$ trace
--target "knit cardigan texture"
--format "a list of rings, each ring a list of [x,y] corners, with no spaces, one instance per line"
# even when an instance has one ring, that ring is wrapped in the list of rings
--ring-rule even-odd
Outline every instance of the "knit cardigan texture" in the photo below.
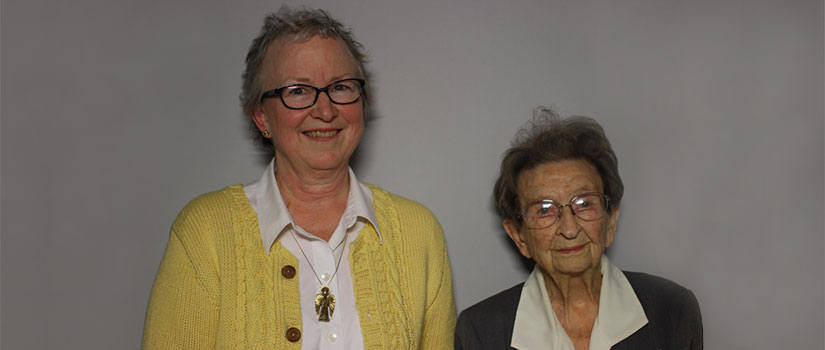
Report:
[[[249,203],[241,185],[235,185],[197,197],[184,208],[172,226],[169,241],[155,280],[146,315],[143,339],[143,349],[301,349],[301,339],[293,342],[286,337],[287,330],[301,329],[298,275],[288,277],[280,271],[286,266],[298,267],[298,260],[276,240],[268,252],[262,247],[256,214]],[[355,298],[365,349],[451,349],[456,318],[450,268],[441,227],[432,213],[420,204],[370,185],[381,237],[368,223],[351,244],[349,255]]]

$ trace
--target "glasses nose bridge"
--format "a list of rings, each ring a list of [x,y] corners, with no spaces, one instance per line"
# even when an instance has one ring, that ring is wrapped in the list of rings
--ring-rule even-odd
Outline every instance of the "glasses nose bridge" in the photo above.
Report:
[[[328,91],[330,86],[322,87],[324,88],[320,88],[313,86],[309,86],[314,89],[315,93],[315,95],[312,102],[309,106],[301,108],[301,109],[310,108],[316,105],[320,96],[322,92],[326,94],[330,102],[334,104],[337,104],[333,99],[329,93]]]
[[[551,225],[561,222],[562,218],[563,215],[564,217],[564,209],[565,207],[569,207],[574,220],[575,221],[581,220],[581,219],[573,208],[572,203],[567,203],[569,204],[559,205],[558,208],[558,213],[554,221]]]
[[[314,87],[316,92],[316,95],[313,104],[313,105],[318,102],[317,101],[319,97],[322,92],[327,95],[327,97],[332,103],[339,104],[333,98],[329,92],[331,85],[329,85],[321,88]]]
[[[559,212],[558,217],[559,219],[562,215],[563,217],[563,210],[565,207],[569,207],[570,208],[570,212],[572,213],[574,217],[578,217],[576,211],[575,211],[572,203],[567,203],[569,204],[559,205],[558,208]]]

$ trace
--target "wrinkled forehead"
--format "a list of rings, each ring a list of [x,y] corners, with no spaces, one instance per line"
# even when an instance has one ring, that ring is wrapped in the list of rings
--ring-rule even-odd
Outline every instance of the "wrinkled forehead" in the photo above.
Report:
[[[558,202],[566,202],[578,194],[589,192],[603,192],[603,182],[600,175],[595,166],[583,159],[571,159],[541,163],[531,168],[523,170],[519,175],[517,181],[519,199],[522,204],[542,199],[551,199]]]

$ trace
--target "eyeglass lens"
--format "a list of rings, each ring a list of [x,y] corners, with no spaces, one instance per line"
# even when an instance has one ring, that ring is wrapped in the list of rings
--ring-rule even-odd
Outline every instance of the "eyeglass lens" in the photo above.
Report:
[[[561,214],[561,209],[566,206],[570,206],[575,216],[583,220],[588,221],[596,220],[602,218],[606,212],[606,208],[604,196],[598,193],[591,193],[574,197],[568,205],[560,205],[551,200],[543,200],[530,205],[525,212],[524,218],[527,226],[533,228],[545,228],[554,224],[558,219]]]

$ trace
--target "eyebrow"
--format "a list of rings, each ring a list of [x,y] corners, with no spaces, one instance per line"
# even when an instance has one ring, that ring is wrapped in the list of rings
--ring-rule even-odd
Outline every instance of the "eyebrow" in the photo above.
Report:
[[[595,190],[588,190],[586,186],[580,186],[570,192],[573,193],[570,197],[565,200],[569,201],[577,196],[584,193],[597,192],[601,193],[601,191]],[[557,203],[562,203],[562,201],[556,200],[544,195],[541,195],[533,197],[535,199],[526,202],[530,204],[539,202],[543,200],[551,200]]]
[[[285,86],[297,84],[303,84],[312,86],[309,78],[305,78],[300,78],[287,79],[285,83],[284,83],[279,86]],[[324,86],[337,81],[348,79],[353,79],[357,78],[357,74],[345,74],[343,75],[335,76],[330,79]]]

